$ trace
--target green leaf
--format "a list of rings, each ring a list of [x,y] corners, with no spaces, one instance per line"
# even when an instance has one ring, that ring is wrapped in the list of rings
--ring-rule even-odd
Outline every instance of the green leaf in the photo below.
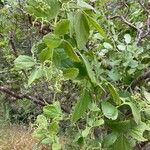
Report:
[[[37,18],[42,19],[40,20],[44,21],[42,20],[49,21],[56,17],[60,9],[60,5],[58,0],[41,0],[43,1],[35,0],[27,0],[27,9],[28,13],[29,13]]]
[[[118,45],[117,46],[117,47],[119,50],[124,51],[126,48],[126,46],[122,44]]]
[[[15,62],[15,67],[18,69],[26,69],[30,68],[35,65],[35,62],[33,58],[29,56],[24,55],[20,55],[19,57],[15,59],[14,64]]]
[[[116,141],[111,147],[112,150],[118,150],[119,147],[119,150],[132,150],[132,148],[130,144],[128,139],[123,135],[122,135],[119,137],[118,138]]]
[[[136,105],[132,102],[126,102],[123,104],[128,105],[129,105],[132,111],[133,116],[136,123],[139,124],[141,121],[141,116],[140,111]]]
[[[106,125],[114,131],[120,133],[126,133],[130,131],[133,127],[135,124],[136,123],[132,120],[119,121],[107,120],[109,121],[105,121]]]
[[[98,31],[100,35],[104,37],[106,39],[107,39],[107,35],[103,28],[98,24],[96,20],[95,20],[86,13],[84,12],[90,24]]]
[[[85,137],[83,138],[87,137],[90,132],[91,128],[92,127],[86,127],[85,130],[82,131],[82,137]]]
[[[146,91],[144,91],[144,96],[149,103],[150,101],[150,93]]]
[[[144,109],[145,118],[149,120],[150,120],[150,107]]]
[[[113,46],[110,44],[106,42],[103,43],[104,48],[109,49],[113,49]]]
[[[64,66],[62,64],[67,58],[68,60],[68,57],[63,48],[56,48],[53,53],[53,64],[54,62],[55,66],[60,67]]]
[[[89,105],[89,109],[94,112],[97,112],[95,111],[100,112],[100,109],[96,103],[92,103]]]
[[[61,119],[62,117],[62,113],[59,102],[54,102],[53,104],[49,104],[49,105],[43,107],[43,113],[47,116],[52,119]]]
[[[142,57],[142,62],[141,60],[142,64],[146,64],[150,63],[150,57],[147,53],[147,55]]]
[[[35,43],[32,47],[32,53],[37,52],[37,54],[40,54],[42,51],[43,50],[46,48],[47,48],[47,46],[43,41],[43,40],[38,41],[40,42]]]
[[[139,124],[133,128],[133,129],[128,132],[129,135],[133,138],[141,142],[142,141],[147,141],[147,139],[143,137],[143,135],[144,131],[149,130],[150,130],[150,128],[146,125],[147,124],[143,122],[139,122],[141,123]]]
[[[31,85],[35,80],[40,78],[40,76],[41,78],[43,74],[43,70],[40,66],[40,68],[35,69],[31,74],[29,77],[28,81],[28,85]]]
[[[52,49],[51,49],[47,47],[48,48],[43,49],[41,53],[39,54],[39,58],[41,61],[42,62],[43,62],[50,59],[52,56]]]
[[[72,79],[72,80],[76,78],[78,76],[79,72],[80,71],[76,68],[67,68],[63,70],[63,74],[66,80],[67,79]]]
[[[105,117],[107,117],[109,119],[116,120],[118,116],[118,112],[117,108],[112,105],[111,103],[107,102],[102,102],[101,104],[103,113]]]
[[[75,122],[81,118],[87,109],[89,104],[91,100],[91,96],[89,91],[85,90],[84,90],[79,100],[75,106],[75,108],[73,112],[72,119],[73,122]]]
[[[36,121],[36,122],[38,125],[38,127],[45,129],[47,128],[48,124],[46,117],[43,115],[38,115]]]
[[[61,150],[62,149],[60,143],[53,143],[52,146],[52,150]]]
[[[51,142],[52,142],[50,138],[46,138],[42,140],[41,143],[41,144],[45,144],[46,145],[51,144]],[[38,149],[37,148],[37,150],[38,150]]]
[[[43,38],[44,43],[48,46],[49,49],[53,49],[58,47],[61,43],[61,39],[56,35],[50,33],[45,36]]]
[[[117,105],[120,105],[121,104],[121,100],[118,93],[117,92],[115,88],[111,83],[107,83],[108,88],[111,94],[114,101]]]
[[[96,80],[95,73],[94,73],[90,64],[84,55],[80,54],[81,57],[83,61],[87,71],[89,77],[92,83],[96,85]]]
[[[32,133],[33,137],[34,137],[40,140],[41,140],[47,137],[45,135],[47,134],[47,130],[43,128],[42,127],[42,126],[34,130],[33,135]]]
[[[122,76],[118,73],[121,71],[119,71],[116,69],[117,70],[113,69],[112,70],[108,72],[108,76],[109,76],[111,80],[115,82],[115,81],[119,81],[121,78]]]
[[[131,36],[129,34],[125,34],[124,37],[126,44],[132,43],[131,42]]]
[[[69,42],[64,40],[62,43],[62,45],[66,53],[72,61],[79,62],[80,62],[80,58],[79,57],[76,53],[72,46]]]
[[[92,128],[93,127],[98,127],[104,124],[104,120],[102,119],[101,119],[94,121]]]
[[[48,130],[49,134],[54,135],[56,135],[59,129],[59,126],[58,121],[54,121],[49,125]]]
[[[94,8],[90,5],[82,0],[77,0],[77,5],[82,8],[87,9],[89,9],[94,10]]]
[[[65,19],[63,19],[59,21],[56,25],[54,32],[56,34],[59,36],[61,36],[65,34],[69,31],[69,22],[70,24],[69,20]]]
[[[107,148],[114,144],[117,139],[118,135],[117,133],[113,132],[105,136],[105,138],[103,140],[103,147],[106,148]]]
[[[73,12],[69,12],[68,14],[68,18],[70,23],[69,26],[69,30],[70,36],[72,39],[74,32],[74,13]]]
[[[89,34],[90,34],[89,31],[90,31],[87,19],[84,14],[80,11],[75,15],[74,22],[75,20],[74,25],[76,36],[77,45],[80,50],[85,49],[87,48],[85,47],[87,40],[88,42]]]
[[[145,130],[148,130],[149,132],[150,128],[150,127],[143,122],[141,122],[138,124],[136,124],[134,120],[126,120],[124,121],[107,121],[105,122],[107,126],[113,130],[113,131],[119,133],[117,134],[122,134],[126,135],[125,134],[130,136],[139,141],[144,141],[147,139],[143,138],[143,134]]]

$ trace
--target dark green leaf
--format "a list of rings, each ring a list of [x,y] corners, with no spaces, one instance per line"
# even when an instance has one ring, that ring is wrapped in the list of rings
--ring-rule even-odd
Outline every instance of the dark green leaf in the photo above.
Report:
[[[53,53],[53,61],[55,65],[55,66],[60,67],[61,67],[63,62],[64,62],[64,60],[68,59],[68,57],[63,48],[56,48]]]
[[[86,57],[81,54],[79,55],[81,56],[87,71],[88,75],[90,79],[93,84],[96,84],[96,80],[95,73],[94,73],[90,64],[86,58]]]
[[[130,144],[128,139],[123,135],[122,135],[119,137],[118,138],[114,144],[113,144],[111,148],[113,148],[110,150],[119,150],[117,149],[122,150],[132,150],[132,148]]]
[[[86,13],[85,13],[90,24],[98,31],[100,35],[104,37],[106,39],[107,39],[107,35],[104,30],[97,22],[98,21],[96,21]]]
[[[75,106],[75,108],[73,112],[72,119],[73,122],[75,122],[81,118],[87,109],[89,104],[91,100],[91,96],[89,92],[90,91],[84,90],[79,100]]]
[[[120,121],[116,121],[108,120],[110,121],[105,121],[106,125],[114,131],[120,133],[126,133],[130,131],[133,127],[134,125],[135,127],[135,122],[130,120]]]
[[[80,58],[79,57],[76,53],[71,44],[67,41],[63,41],[62,44],[63,47],[66,53],[72,61],[79,62],[80,62]]]
[[[41,53],[39,54],[39,58],[41,61],[42,62],[43,62],[50,59],[52,56],[52,49],[48,48],[44,48],[46,49],[43,49]]]
[[[150,126],[149,128],[147,124],[146,126],[146,123],[142,122],[139,123],[141,124],[136,125],[138,126],[132,127],[134,128],[127,133],[133,138],[139,141],[147,141],[147,139],[143,137],[143,135],[144,131],[149,130],[150,130]]]
[[[87,19],[84,14],[80,11],[76,14],[75,18],[74,22],[75,21],[74,25],[75,24],[74,26],[76,35],[76,39],[78,47],[78,48],[82,50],[82,49],[86,49],[85,45],[86,45],[87,40],[88,42],[89,32],[90,31]]]
[[[145,118],[149,120],[150,120],[150,107],[144,109]]]
[[[54,32],[56,34],[59,36],[61,36],[65,34],[69,31],[69,20],[65,19],[63,19],[59,21],[56,25]]]
[[[136,123],[139,124],[141,121],[141,116],[140,111],[136,105],[137,104],[135,104],[132,102],[126,102],[123,104],[128,105],[129,105],[132,111],[133,116]]]
[[[113,143],[114,144],[117,139],[118,135],[117,133],[113,132],[110,134],[109,134],[104,138],[103,143],[103,147],[106,148],[110,147]]]
[[[113,98],[114,102],[118,105],[120,105],[121,104],[121,100],[118,93],[117,92],[114,86],[110,83],[106,84],[108,85],[108,88]]]
[[[72,37],[74,32],[74,13],[73,12],[69,12],[68,14],[68,18],[70,22],[69,29],[70,37]]]

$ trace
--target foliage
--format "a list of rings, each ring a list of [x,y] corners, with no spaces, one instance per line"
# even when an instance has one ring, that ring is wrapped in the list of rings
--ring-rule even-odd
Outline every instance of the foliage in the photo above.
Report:
[[[142,77],[138,78],[149,66],[149,41],[146,33],[149,34],[149,23],[147,26],[143,23],[146,17],[146,7],[141,7],[141,3],[130,1],[124,2],[115,0],[110,2],[106,0],[102,1],[78,0],[73,1],[71,0],[28,0],[25,4],[24,14],[30,16],[33,20],[31,32],[35,30],[34,26],[37,22],[41,24],[40,32],[45,27],[50,26],[51,31],[41,36],[37,35],[37,38],[32,45],[31,51],[28,55],[23,53],[15,58],[13,67],[9,64],[18,74],[22,72],[27,78],[24,77],[21,83],[28,90],[39,82],[46,81],[48,84],[48,90],[53,91],[54,95],[49,105],[45,100],[45,105],[42,113],[38,115],[34,125],[35,129],[33,135],[40,140],[40,144],[47,144],[54,150],[64,149],[64,146],[60,142],[61,133],[67,134],[71,130],[75,140],[70,134],[71,142],[71,146],[77,145],[80,149],[108,149],[117,150],[118,146],[122,150],[129,150],[136,146],[137,143],[145,142],[149,140],[150,122],[149,101],[150,95],[148,90],[149,84],[145,76],[144,83]],[[63,83],[70,80],[75,83],[80,87],[79,96],[75,100],[70,114],[66,113],[62,111],[62,105],[57,95],[63,93],[62,87]],[[61,127],[62,122],[68,121],[70,127],[64,131]],[[135,82],[142,82],[141,84],[133,86]],[[5,32],[8,32],[6,27]],[[148,5],[146,2],[143,3]]]

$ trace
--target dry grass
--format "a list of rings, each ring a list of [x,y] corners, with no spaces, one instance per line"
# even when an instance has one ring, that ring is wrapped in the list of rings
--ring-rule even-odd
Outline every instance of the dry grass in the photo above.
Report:
[[[31,135],[31,130],[26,128],[26,127],[18,125],[9,125],[2,127],[0,130],[0,150],[32,150],[33,147],[38,141],[34,139],[33,138]],[[49,149],[45,147],[47,146],[45,146],[44,145],[40,147],[39,150],[47,150]]]

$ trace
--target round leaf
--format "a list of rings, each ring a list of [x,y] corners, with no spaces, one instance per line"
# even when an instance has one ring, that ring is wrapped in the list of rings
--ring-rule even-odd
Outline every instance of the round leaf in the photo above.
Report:
[[[112,105],[111,103],[107,102],[102,102],[101,104],[103,113],[105,117],[107,117],[109,119],[116,120],[118,116],[118,112],[117,108]]]
[[[125,34],[124,37],[126,44],[132,43],[131,42],[131,36],[129,34]]]

